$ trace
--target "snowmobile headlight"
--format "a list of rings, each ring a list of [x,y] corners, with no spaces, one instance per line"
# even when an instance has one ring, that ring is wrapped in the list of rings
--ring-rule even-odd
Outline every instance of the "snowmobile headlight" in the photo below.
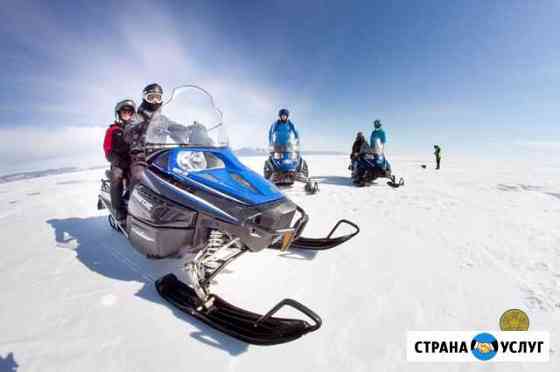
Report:
[[[190,171],[203,170],[207,169],[207,162],[205,156],[203,152],[193,151],[182,151],[177,154],[177,164],[185,171]]]
[[[297,160],[299,156],[297,152],[293,152],[291,153],[290,154],[290,158],[293,160]]]
[[[274,152],[275,153],[273,155],[274,159],[278,160],[282,159],[282,153],[278,152]]]

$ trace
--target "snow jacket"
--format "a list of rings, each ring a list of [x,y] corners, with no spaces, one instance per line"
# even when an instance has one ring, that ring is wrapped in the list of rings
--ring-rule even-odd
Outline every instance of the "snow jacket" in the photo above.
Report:
[[[293,133],[294,138],[299,140],[299,135],[295,128],[295,125],[291,121],[283,122],[279,120],[273,123],[269,131],[269,144],[273,144],[273,139],[275,144],[279,144],[284,145],[288,144],[290,141],[290,137]]]
[[[441,149],[438,145],[436,148],[435,146],[435,150],[434,154],[436,158],[437,159],[441,159]]]
[[[118,122],[113,122],[105,132],[103,147],[106,159],[113,165],[122,168],[126,168],[130,162],[129,155],[129,147],[124,138],[124,134],[123,125]]]
[[[352,148],[352,152],[350,156],[352,160],[353,159],[359,155],[362,150],[362,146],[366,141],[364,137],[362,136],[358,137],[357,137],[354,142]]]
[[[383,129],[379,128],[381,129],[376,129],[371,133],[370,140],[370,145],[373,149],[375,146],[375,140],[379,138],[382,144],[385,144],[386,142],[386,135]]]
[[[124,138],[129,147],[129,151],[133,158],[139,157],[141,161],[145,147],[145,139],[147,130],[154,113],[145,107],[143,102],[138,109],[136,117],[132,124],[128,125],[125,129]]]

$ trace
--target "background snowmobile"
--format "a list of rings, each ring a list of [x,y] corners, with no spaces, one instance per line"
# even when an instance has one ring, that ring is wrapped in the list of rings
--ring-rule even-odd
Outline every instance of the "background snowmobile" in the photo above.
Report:
[[[291,185],[296,181],[305,183],[305,191],[311,194],[315,193],[319,190],[317,182],[310,179],[308,168],[306,161],[301,157],[299,140],[292,135],[286,143],[280,143],[274,135],[272,141],[269,145],[270,153],[269,159],[267,159],[264,165],[264,177],[272,182],[276,185]]]
[[[363,143],[357,158],[352,165],[352,182],[356,185],[363,186],[374,181],[378,178],[387,178],[390,180],[386,183],[392,187],[397,188],[404,185],[404,180],[402,177],[397,181],[396,176],[392,174],[391,166],[384,154],[384,145],[378,138],[374,144],[374,148],[370,147],[367,142]]]
[[[186,257],[184,267],[188,283],[181,282],[174,274],[167,274],[156,282],[156,287],[161,296],[182,311],[229,335],[253,344],[269,345],[291,341],[318,329],[322,322],[319,316],[296,300],[284,299],[263,316],[234,306],[210,292],[209,287],[215,277],[230,263],[247,252],[256,252],[269,247],[285,250],[291,247],[303,249],[327,249],[338,245],[358,234],[359,228],[350,221],[340,220],[326,239],[314,239],[300,237],[309,219],[304,210],[288,199],[273,185],[241,163],[229,148],[221,114],[215,107],[211,96],[203,89],[193,86],[182,86],[174,90],[171,98],[153,118],[146,135],[147,167],[142,181],[130,194],[126,224],[122,226],[114,219],[107,179],[103,181],[98,206],[110,210],[109,223],[123,233],[137,251],[151,258]],[[275,313],[284,306],[294,307],[312,321],[273,317]],[[343,223],[355,228],[351,234],[332,238],[333,233]]]

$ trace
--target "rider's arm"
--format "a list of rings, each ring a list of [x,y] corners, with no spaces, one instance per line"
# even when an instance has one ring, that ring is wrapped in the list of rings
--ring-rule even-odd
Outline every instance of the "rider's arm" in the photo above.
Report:
[[[269,144],[273,143],[273,136],[275,132],[276,128],[276,122],[272,124],[269,131]]]
[[[295,126],[290,120],[289,125],[290,123],[290,128],[292,132],[293,133],[294,133],[295,138],[299,140],[299,135],[296,129],[295,130]]]

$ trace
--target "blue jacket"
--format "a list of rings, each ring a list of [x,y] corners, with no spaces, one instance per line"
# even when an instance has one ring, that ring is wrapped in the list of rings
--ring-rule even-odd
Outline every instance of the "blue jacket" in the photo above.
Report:
[[[282,122],[279,120],[272,124],[269,133],[269,144],[273,144],[273,138],[275,138],[275,143],[283,145],[290,143],[290,136],[293,135],[297,139],[299,139],[299,135],[295,128],[295,126],[292,122],[288,120],[287,122]]]
[[[386,143],[386,135],[383,129],[375,129],[372,133],[370,139],[370,146],[373,148],[375,145],[375,141],[378,137],[383,145],[384,144]]]

